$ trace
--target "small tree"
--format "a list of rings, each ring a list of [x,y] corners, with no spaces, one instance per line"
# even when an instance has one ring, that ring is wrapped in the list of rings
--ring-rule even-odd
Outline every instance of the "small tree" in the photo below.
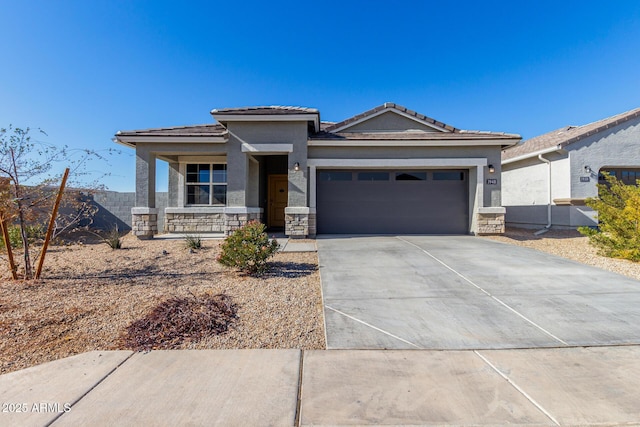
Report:
[[[605,174],[606,183],[597,185],[599,193],[598,198],[588,198],[585,204],[598,212],[599,228],[595,229],[583,226],[578,229],[582,234],[588,236],[591,244],[597,247],[604,256],[640,261],[640,180],[634,185],[626,185],[614,176]]]
[[[24,274],[26,279],[32,279],[34,273],[28,231],[31,224],[45,224],[55,198],[57,183],[60,177],[55,174],[54,166],[63,162],[71,167],[73,176],[77,178],[86,175],[81,169],[90,158],[103,158],[100,154],[92,150],[70,150],[66,145],[61,148],[39,141],[32,140],[30,128],[15,128],[11,126],[0,129],[0,212],[7,222],[16,222],[20,229],[23,250]],[[96,211],[87,200],[77,191],[66,191],[62,204],[61,213],[56,219],[56,228],[54,236],[78,223],[83,219],[91,216]],[[46,135],[43,131],[38,129],[39,134]],[[89,187],[98,188],[94,183]]]

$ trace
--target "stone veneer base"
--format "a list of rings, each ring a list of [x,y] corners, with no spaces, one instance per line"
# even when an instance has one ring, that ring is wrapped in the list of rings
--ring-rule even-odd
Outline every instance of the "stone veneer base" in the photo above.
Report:
[[[222,233],[228,235],[251,220],[262,221],[263,212],[262,208],[220,207],[209,208],[203,207],[196,207],[192,208],[165,208],[164,232],[171,233]],[[133,224],[133,234],[140,239],[149,239],[158,233],[157,220],[157,209],[151,208],[132,208]]]
[[[477,222],[477,235],[505,234],[505,215],[502,213],[478,213]]]
[[[314,208],[298,207],[293,207],[289,208],[285,208],[285,235],[291,238],[295,238],[316,237],[316,212]]]
[[[158,233],[158,229],[157,225],[158,221],[158,209],[154,208],[146,208],[134,207],[132,210],[132,233],[138,238],[142,240],[151,238]]]

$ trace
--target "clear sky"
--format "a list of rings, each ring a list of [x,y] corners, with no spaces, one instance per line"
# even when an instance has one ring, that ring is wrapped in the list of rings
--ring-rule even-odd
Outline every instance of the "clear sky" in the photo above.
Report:
[[[232,0],[186,1],[0,0],[0,127],[13,126],[41,128],[47,132],[46,142],[102,150],[116,147],[122,152],[112,157],[110,166],[96,166],[112,172],[104,181],[111,190],[134,191],[134,151],[114,144],[111,139],[118,130],[211,123],[210,109],[254,105],[295,105],[319,108],[322,120],[338,121],[390,101],[459,128],[519,133],[526,139],[569,124],[580,125],[640,107],[640,0],[590,1],[400,1],[303,1]],[[159,165],[158,190],[166,190],[166,168]]]

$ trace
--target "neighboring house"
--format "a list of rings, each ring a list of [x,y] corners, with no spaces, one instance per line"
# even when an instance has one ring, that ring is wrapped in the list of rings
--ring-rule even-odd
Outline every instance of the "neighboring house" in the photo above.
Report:
[[[115,141],[136,149],[136,204],[132,211],[132,230],[139,238],[149,238],[158,232],[158,212],[155,195],[155,159],[169,162],[169,196],[164,218],[163,232],[221,232],[226,234],[251,220],[259,220],[291,237],[352,233],[365,234],[439,234],[500,233],[504,231],[504,210],[501,206],[500,156],[502,149],[517,143],[521,136],[513,134],[460,130],[393,103],[385,104],[338,123],[322,122],[317,109],[279,106],[215,109],[210,112],[218,123],[212,124],[117,132]]]
[[[523,227],[538,227],[553,226],[563,228],[574,228],[578,226],[597,226],[597,214],[585,205],[585,198],[597,196],[597,182],[603,182],[603,170],[615,174],[626,183],[635,184],[635,179],[640,177],[640,108],[582,126],[568,126],[528,140],[523,143],[504,150],[502,154],[502,201],[507,210],[506,221],[508,225]]]

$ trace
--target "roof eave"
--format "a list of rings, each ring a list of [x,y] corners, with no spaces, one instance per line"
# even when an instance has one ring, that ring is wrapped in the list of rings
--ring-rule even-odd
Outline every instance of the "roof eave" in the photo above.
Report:
[[[320,130],[320,120],[319,113],[306,113],[284,114],[234,114],[220,113],[213,110],[210,112],[215,120],[222,124],[229,122],[292,122],[299,121],[312,122],[314,127],[314,131],[317,132]]]
[[[116,143],[123,146],[130,148],[135,148],[135,143],[126,142],[122,140],[117,136],[116,136],[112,138],[112,142]]]
[[[501,161],[501,164],[508,164],[528,159],[528,158],[537,157],[538,155],[542,155],[554,152],[562,151],[563,147],[560,145],[556,145],[556,146],[537,151],[524,154],[511,158]]]
[[[229,140],[226,134],[221,136],[183,135],[116,135],[114,142],[133,148],[135,148],[137,143],[160,143],[158,144],[167,143],[225,143]]]
[[[391,139],[384,140],[374,139],[339,139],[329,138],[325,139],[319,138],[312,138],[308,139],[308,146],[323,146],[327,147],[336,146],[387,146],[398,147],[403,146],[414,147],[418,146],[433,147],[470,146],[500,146],[502,147],[516,145],[520,138],[505,143],[505,139],[498,138],[490,139],[477,139],[469,138],[444,140],[440,139],[430,140],[425,140],[417,139],[413,140]]]

